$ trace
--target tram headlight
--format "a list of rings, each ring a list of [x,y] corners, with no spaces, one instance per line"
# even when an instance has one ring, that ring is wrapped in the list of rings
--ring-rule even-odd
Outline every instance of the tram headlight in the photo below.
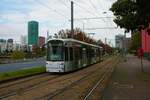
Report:
[[[63,69],[64,67],[64,63],[60,63],[59,67]]]
[[[65,63],[61,63],[59,64],[63,66],[64,64]]]

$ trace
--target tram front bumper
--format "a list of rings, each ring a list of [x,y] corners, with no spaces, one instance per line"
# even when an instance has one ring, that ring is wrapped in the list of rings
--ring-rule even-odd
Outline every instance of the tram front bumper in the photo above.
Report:
[[[46,72],[64,72],[64,63],[62,62],[47,62],[46,65]]]

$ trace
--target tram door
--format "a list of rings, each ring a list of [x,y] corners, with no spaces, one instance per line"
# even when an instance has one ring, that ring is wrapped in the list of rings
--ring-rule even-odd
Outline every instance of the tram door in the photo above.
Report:
[[[86,66],[87,64],[87,59],[86,52],[86,48],[84,48],[82,49],[82,53],[83,61],[82,59],[83,63],[83,66]]]

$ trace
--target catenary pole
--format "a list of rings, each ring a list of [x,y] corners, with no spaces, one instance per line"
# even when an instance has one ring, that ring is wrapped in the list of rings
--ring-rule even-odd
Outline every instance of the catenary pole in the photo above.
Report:
[[[71,36],[73,39],[74,33],[74,20],[73,18],[74,14],[73,16],[74,11],[73,6],[73,1],[71,1]]]
[[[141,65],[141,72],[144,72],[143,63],[143,54],[142,41],[142,30],[140,30],[140,43],[141,41],[140,46],[140,53]]]

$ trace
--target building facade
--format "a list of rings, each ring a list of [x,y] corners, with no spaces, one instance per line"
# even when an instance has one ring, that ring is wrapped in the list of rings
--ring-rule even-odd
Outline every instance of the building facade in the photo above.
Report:
[[[37,46],[38,44],[38,36],[39,32],[38,31],[39,25],[37,21],[31,21],[29,22],[28,23],[28,45],[33,45]]]
[[[0,39],[0,53],[4,53],[5,52],[7,48],[7,44],[6,40],[2,39]]]
[[[150,60],[150,32],[149,34],[147,30],[148,30],[148,28],[141,31],[142,40],[141,43],[142,41],[142,48],[144,53],[144,57],[146,60]],[[150,29],[150,24],[149,27]]]
[[[27,45],[27,36],[23,35],[20,37],[21,45]]]
[[[17,43],[14,43],[13,46],[13,51],[21,51],[21,44]]]
[[[116,46],[115,47],[119,49],[123,49],[123,42],[124,36],[122,35],[116,35],[115,38],[115,44]]]
[[[39,39],[39,47],[40,47],[44,46],[45,42],[45,37],[40,36]]]
[[[13,39],[8,39],[7,42],[7,50],[8,52],[12,52],[13,50]]]

